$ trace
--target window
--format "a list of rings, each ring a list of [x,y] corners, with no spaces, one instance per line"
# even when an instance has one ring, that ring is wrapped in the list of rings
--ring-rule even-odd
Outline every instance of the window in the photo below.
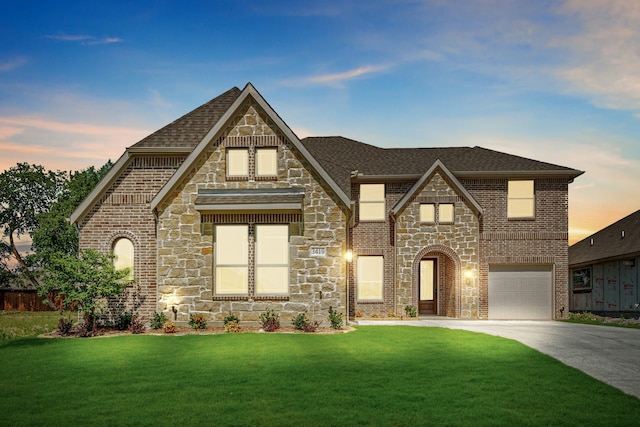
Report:
[[[507,214],[508,218],[533,218],[535,214],[534,185],[534,180],[524,180],[522,181],[508,181],[508,193]]]
[[[215,251],[214,255],[215,275],[215,296],[274,296],[285,295],[289,293],[289,225],[273,225],[269,224],[247,225],[216,225],[215,230]],[[249,235],[254,235],[256,239],[251,239]]]
[[[360,199],[359,214],[360,220],[367,221],[376,221],[385,220],[385,191],[384,184],[360,184]]]
[[[435,205],[433,204],[421,204],[420,207],[420,222],[429,223],[435,223]]]
[[[574,291],[591,291],[592,287],[591,276],[591,268],[582,268],[584,269],[572,270],[572,286]]]
[[[358,277],[357,284],[358,288],[357,293],[358,300],[383,300],[383,275],[384,271],[383,256],[359,256],[357,260],[357,273]]]
[[[288,287],[289,283],[289,240],[288,235],[289,229],[289,225],[256,225],[255,272],[256,281],[255,286],[255,291],[257,295],[274,295],[287,294],[289,291]]]
[[[256,177],[271,176],[277,176],[277,155],[278,151],[277,148],[257,148],[256,151],[256,171],[255,173]]]
[[[234,177],[248,177],[249,173],[249,150],[246,148],[235,148],[231,149],[227,149],[227,176]]]
[[[454,204],[439,204],[438,215],[438,221],[441,223],[454,223]]]
[[[437,222],[442,223],[453,223],[455,218],[455,208],[454,204],[438,204],[437,207],[438,215]],[[420,222],[427,223],[436,223],[436,204],[420,204]]]
[[[248,225],[217,225],[215,233],[215,295],[244,295],[248,294]]]
[[[115,241],[113,248],[114,262],[114,266],[116,270],[129,269],[129,275],[125,278],[131,281],[134,277],[134,246],[132,241],[126,238],[120,238]]]

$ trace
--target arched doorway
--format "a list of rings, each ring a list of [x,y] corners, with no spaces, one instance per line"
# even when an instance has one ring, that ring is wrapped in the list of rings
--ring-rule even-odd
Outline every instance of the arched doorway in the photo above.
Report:
[[[452,249],[442,245],[433,245],[423,248],[414,259],[412,271],[413,271],[412,286],[413,303],[418,309],[419,315],[435,315],[451,317],[459,317],[460,313],[460,259]]]

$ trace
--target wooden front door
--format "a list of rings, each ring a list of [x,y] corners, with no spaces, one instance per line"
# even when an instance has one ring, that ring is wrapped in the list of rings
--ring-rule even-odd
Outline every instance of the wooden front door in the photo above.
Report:
[[[437,263],[435,259],[424,259],[420,261],[419,282],[419,314],[437,314],[437,276],[436,272],[437,268]]]

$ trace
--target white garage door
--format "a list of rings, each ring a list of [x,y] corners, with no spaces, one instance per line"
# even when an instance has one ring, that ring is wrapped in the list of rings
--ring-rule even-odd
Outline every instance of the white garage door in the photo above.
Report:
[[[552,285],[552,271],[550,266],[490,266],[489,273],[488,295],[489,303],[489,319],[552,320],[553,310]]]

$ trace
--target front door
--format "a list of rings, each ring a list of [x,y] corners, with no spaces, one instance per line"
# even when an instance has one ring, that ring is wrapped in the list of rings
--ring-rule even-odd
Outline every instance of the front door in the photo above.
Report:
[[[424,259],[420,261],[419,284],[419,314],[437,314],[437,283],[436,276],[437,264],[435,259]]]

